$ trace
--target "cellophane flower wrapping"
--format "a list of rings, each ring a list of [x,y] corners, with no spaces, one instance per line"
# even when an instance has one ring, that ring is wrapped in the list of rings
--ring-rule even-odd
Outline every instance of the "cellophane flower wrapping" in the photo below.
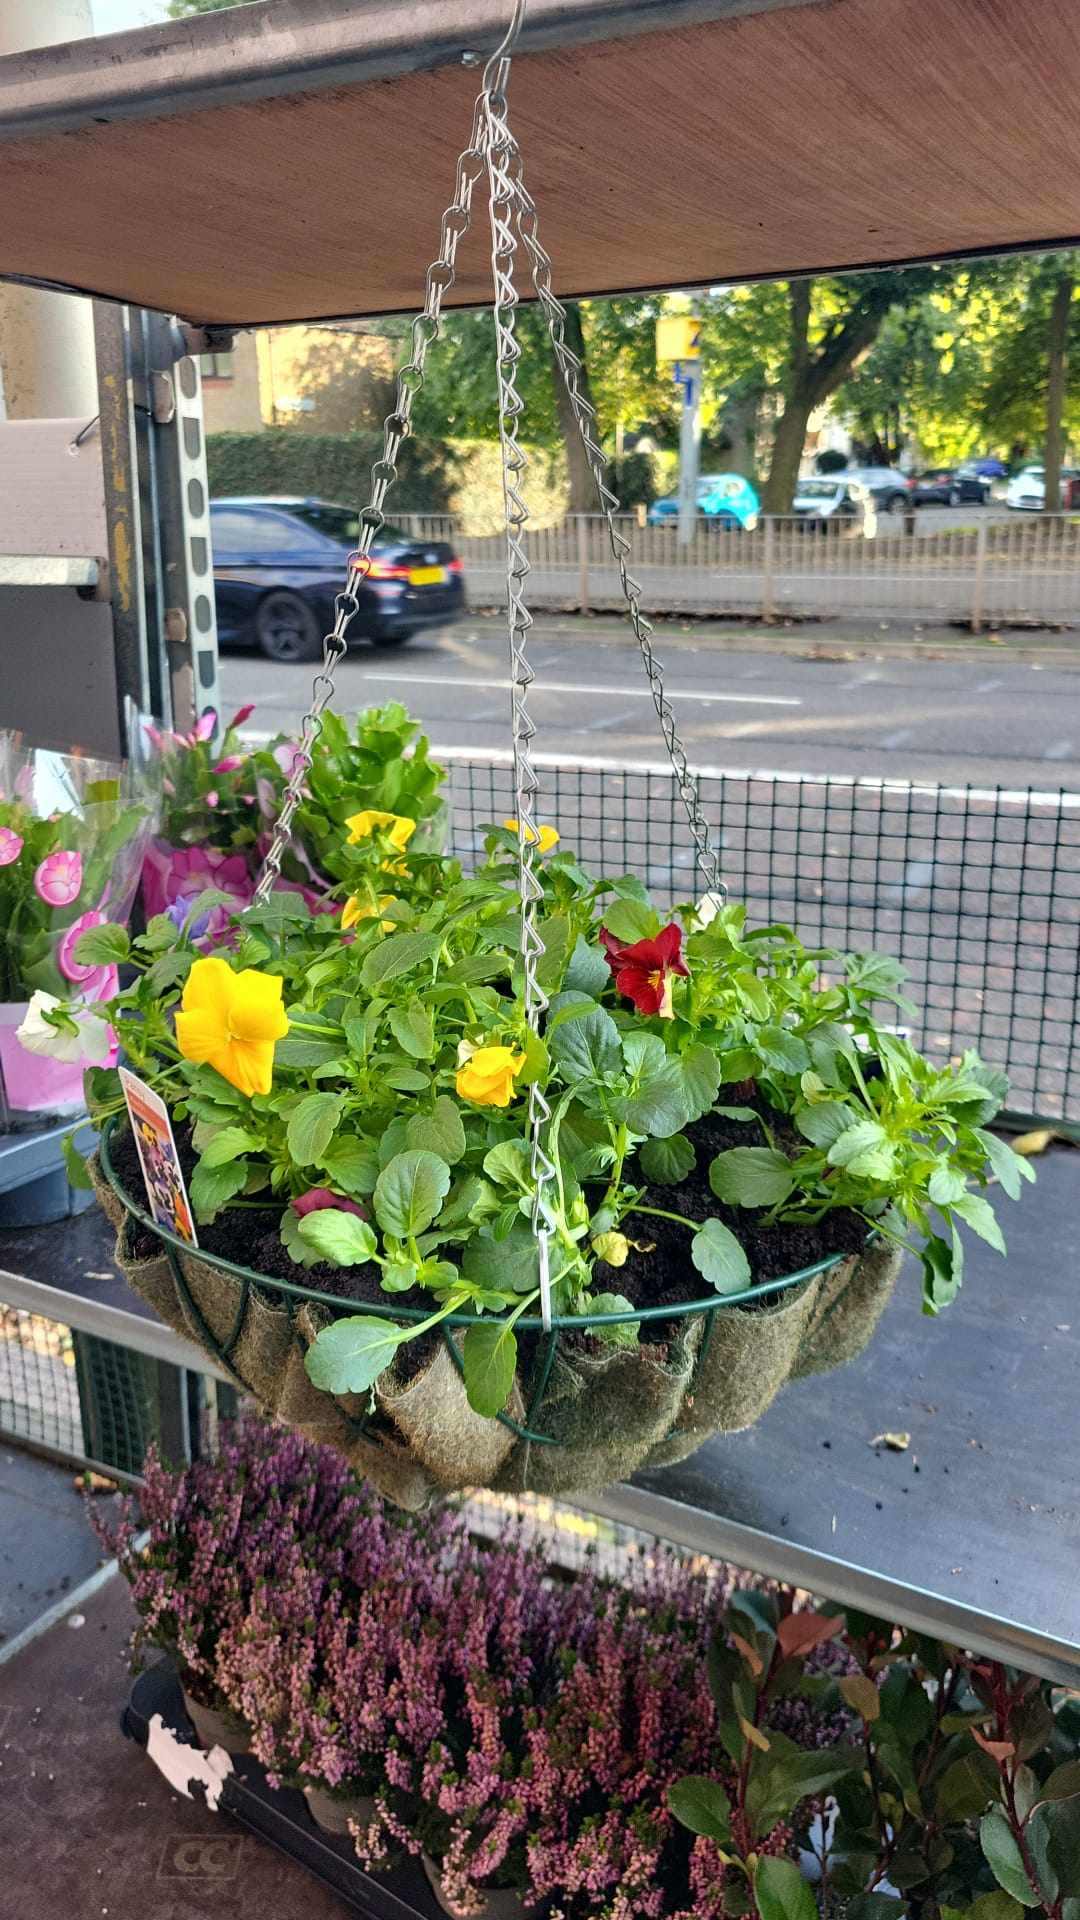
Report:
[[[106,922],[126,924],[156,816],[152,785],[126,763],[28,745],[19,733],[0,731],[0,1053],[9,1107],[53,1105],[53,1097],[36,1100],[23,1088],[16,1094],[9,1082],[24,1078],[21,1068],[47,1078],[57,1062],[34,1063],[19,1047],[14,1035],[27,1003],[36,992],[87,1003],[108,999],[118,989],[115,967],[83,964],[76,956],[81,933]]]

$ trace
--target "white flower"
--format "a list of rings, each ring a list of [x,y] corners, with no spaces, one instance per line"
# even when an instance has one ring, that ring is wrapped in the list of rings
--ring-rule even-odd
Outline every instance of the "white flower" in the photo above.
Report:
[[[17,1030],[16,1037],[26,1051],[72,1065],[98,1065],[108,1057],[112,1041],[111,1030],[107,1022],[90,1009],[72,1005],[40,989],[33,994],[23,1021]],[[46,1014],[60,1008],[77,1030],[57,1028],[46,1019]]]

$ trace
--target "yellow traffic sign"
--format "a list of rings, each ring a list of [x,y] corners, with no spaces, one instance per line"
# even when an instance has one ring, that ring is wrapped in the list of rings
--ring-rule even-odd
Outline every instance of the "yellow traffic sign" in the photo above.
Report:
[[[700,359],[700,320],[691,314],[677,313],[661,316],[656,323],[656,355],[658,363],[693,360]]]

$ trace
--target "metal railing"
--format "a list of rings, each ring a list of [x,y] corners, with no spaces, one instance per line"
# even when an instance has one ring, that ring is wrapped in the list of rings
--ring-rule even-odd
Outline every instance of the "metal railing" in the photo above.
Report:
[[[747,773],[708,769],[698,774],[701,801],[720,847],[722,868],[733,898],[746,901],[752,924],[791,924],[807,945],[881,949],[904,962],[919,1015],[911,1036],[932,1057],[945,1060],[971,1046],[1010,1073],[1012,1110],[1080,1124],[1080,793],[935,785],[770,771]],[[540,754],[541,788],[536,812],[597,872],[638,874],[661,905],[693,898],[698,888],[680,797],[669,772],[591,760],[571,764]],[[509,755],[441,751],[450,768],[455,852],[468,864],[481,845],[483,825],[509,816],[513,794]]]
[[[908,533],[903,515],[870,516],[864,521],[814,526],[796,516],[764,518],[751,532],[727,530],[703,519],[690,543],[680,546],[674,525],[644,526],[631,514],[618,523],[632,542],[631,565],[650,611],[759,619],[861,619],[963,625],[977,631],[993,625],[1067,626],[1080,616],[1080,517],[1013,514],[1005,521],[992,509],[973,507],[967,522],[928,529],[923,519]],[[531,528],[523,539],[530,566],[530,603],[537,607],[588,612],[623,606],[603,516],[569,516],[558,526]],[[401,515],[398,522],[419,538],[450,540],[463,559],[471,604],[499,604],[506,585],[502,536],[469,533],[455,516]]]

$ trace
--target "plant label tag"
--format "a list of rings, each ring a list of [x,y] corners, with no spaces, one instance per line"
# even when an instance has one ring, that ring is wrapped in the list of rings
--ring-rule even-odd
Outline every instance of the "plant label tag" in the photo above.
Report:
[[[119,1073],[146,1188],[149,1210],[156,1223],[194,1247],[198,1245],[192,1214],[167,1108],[159,1096],[137,1076],[121,1067]]]

